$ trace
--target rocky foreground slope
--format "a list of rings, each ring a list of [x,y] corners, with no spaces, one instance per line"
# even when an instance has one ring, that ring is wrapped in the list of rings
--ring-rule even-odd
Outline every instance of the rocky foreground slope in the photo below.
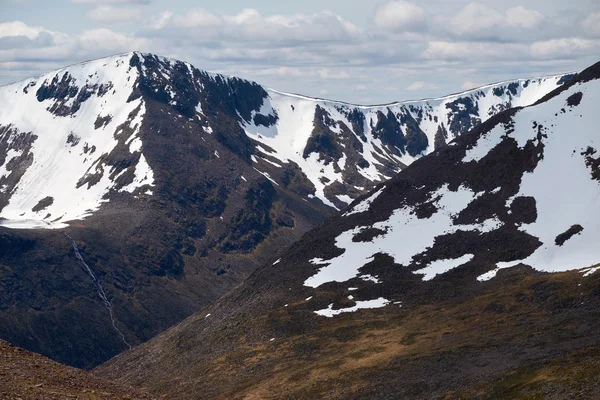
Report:
[[[389,181],[352,203],[348,209],[312,230],[274,262],[262,267],[229,295],[152,340],[98,368],[97,374],[122,382],[142,386],[159,395],[168,393],[171,398],[243,398],[438,399],[471,398],[494,399],[566,399],[595,397],[598,389],[600,322],[600,248],[596,245],[600,226],[600,142],[597,106],[600,101],[600,62],[532,106],[504,111],[441,149],[417,161]]]
[[[245,80],[206,73],[186,63],[143,53],[129,53],[72,66],[0,88],[0,292],[0,337],[59,361],[81,367],[91,367],[151,337],[198,311],[243,281],[257,266],[276,259],[280,252],[317,224],[401,169],[507,107],[529,104],[569,79],[569,75],[506,82],[439,99],[364,107],[280,93]]]
[[[59,400],[70,399],[93,400],[120,400],[149,399],[154,398],[147,394],[126,386],[119,385],[113,382],[101,379],[87,372],[64,366],[39,355],[18,348],[0,340],[0,398],[4,400]]]

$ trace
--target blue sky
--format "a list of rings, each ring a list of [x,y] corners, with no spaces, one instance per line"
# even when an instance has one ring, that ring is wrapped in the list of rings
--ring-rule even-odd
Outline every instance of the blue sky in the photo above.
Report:
[[[322,0],[283,1],[99,0],[0,0],[0,85],[84,60],[132,50],[151,52],[188,61],[201,69],[244,77],[280,90],[364,104],[444,95],[491,82],[577,70],[600,60],[600,5],[596,0],[556,1],[525,0],[485,1],[476,2],[455,0],[388,1]]]

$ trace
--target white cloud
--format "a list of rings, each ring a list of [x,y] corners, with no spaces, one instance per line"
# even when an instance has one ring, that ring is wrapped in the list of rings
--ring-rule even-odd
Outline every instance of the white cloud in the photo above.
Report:
[[[492,44],[485,42],[462,42],[434,41],[429,43],[427,50],[422,53],[423,58],[430,60],[444,60],[458,62],[482,62],[486,61],[507,62],[517,61],[524,62],[542,60],[576,59],[600,52],[600,40],[577,38],[561,38],[527,43],[496,43]]]
[[[193,9],[183,15],[163,14],[159,24],[153,27],[162,31],[165,35],[194,36],[204,40],[222,40],[226,39],[238,42],[257,41],[274,43],[290,41],[297,42],[348,40],[359,36],[360,32],[356,26],[339,16],[327,11],[310,14],[298,14],[290,16],[280,15],[265,16],[253,9],[244,9],[239,14],[218,16],[203,9]]]
[[[22,70],[28,71],[35,67],[40,73],[50,68],[56,68],[74,62],[137,49],[144,50],[149,49],[149,40],[131,36],[105,29],[86,30],[77,35],[71,35],[28,26],[22,22],[16,22],[0,24],[0,45],[7,39],[13,38],[21,40],[18,46],[0,46],[0,69],[18,64]],[[15,32],[22,35],[14,36]]]
[[[574,14],[563,20],[521,6],[497,9],[478,3],[471,3],[453,13],[427,8],[427,2],[413,4],[402,1],[388,1],[374,10],[374,16],[368,25],[359,28],[341,16],[328,11],[303,14],[267,14],[251,8],[227,15],[216,14],[213,8],[198,8],[177,12],[167,9],[151,15],[153,8],[138,6],[146,2],[126,1],[73,0],[89,4],[79,8],[81,14],[105,22],[136,19],[134,34],[124,34],[115,29],[88,29],[66,34],[18,21],[0,23],[0,83],[31,75],[83,60],[133,50],[147,51],[189,61],[199,68],[249,78],[274,88],[316,96],[326,87],[327,97],[354,102],[367,100],[378,103],[409,98],[440,96],[482,83],[582,68],[599,52],[600,13]],[[139,10],[142,16],[138,18],[132,10]]]
[[[326,68],[304,67],[303,68],[297,67],[282,66],[282,67],[263,69],[254,73],[259,76],[270,76],[291,77],[300,78],[298,77],[309,78],[317,78],[321,80],[345,80],[351,77],[350,73],[344,70]]]
[[[521,57],[526,54],[528,48],[526,44],[506,43],[496,43],[492,45],[486,42],[461,42],[439,41],[433,41],[428,44],[427,49],[422,53],[423,58],[431,60],[452,60],[456,61],[491,60],[513,60]]]
[[[324,80],[337,80],[341,79],[344,80],[350,78],[350,74],[348,72],[341,70],[334,70],[327,68],[321,68],[318,72],[319,77]]]
[[[462,10],[448,21],[447,25],[450,32],[458,36],[463,38],[483,40],[520,41],[525,41],[530,38],[533,30],[541,25],[545,18],[543,14],[535,10],[528,9],[522,6],[518,6],[507,9],[504,14],[484,4],[476,2],[471,2],[465,6]],[[535,32],[539,35],[541,32]]]
[[[86,15],[90,19],[103,22],[115,22],[130,21],[137,20],[141,18],[141,12],[138,8],[117,7],[109,5],[101,5],[103,6],[98,6],[87,12]]]
[[[151,20],[149,25],[151,29],[159,30],[164,28],[169,22],[175,13],[168,11],[164,11],[157,16],[151,19]]]
[[[521,27],[525,29],[532,29],[537,27],[545,18],[543,14],[535,10],[528,9],[522,6],[518,6],[510,8],[506,11],[506,20],[509,24]]]
[[[164,13],[162,14],[165,22],[162,27],[165,27],[170,20],[175,26],[185,28],[208,27],[213,27],[222,25],[223,19],[203,9],[194,9],[182,16],[170,14],[171,15],[167,18]]]
[[[426,16],[423,9],[409,2],[401,0],[393,0],[385,3],[377,8],[374,17],[374,22],[379,28],[390,31],[398,32],[422,31],[426,26]]]
[[[431,90],[437,88],[437,85],[430,83],[429,83],[422,81],[416,81],[412,83],[406,88],[406,90],[411,91],[421,91],[425,89]]]
[[[33,39],[38,36],[40,32],[45,31],[42,27],[31,27],[20,21],[14,21],[12,22],[8,22],[0,23],[0,37],[24,36],[29,39]]]
[[[84,31],[77,39],[78,44],[88,51],[92,50],[106,54],[112,54],[122,52],[126,52],[141,49],[146,49],[150,44],[148,40],[126,35],[107,29],[96,29],[92,30]]]
[[[597,53],[600,51],[600,40],[594,40],[578,38],[561,38],[544,41],[534,42],[531,46],[531,55],[537,58],[542,58],[546,59],[551,58],[562,58]]]
[[[450,29],[454,32],[460,35],[471,35],[478,34],[483,31],[487,31],[502,23],[504,19],[502,14],[495,10],[481,3],[468,3],[450,22]]]
[[[598,12],[594,12],[592,13],[584,20],[583,25],[584,29],[590,34],[594,36],[600,36],[600,11]]]

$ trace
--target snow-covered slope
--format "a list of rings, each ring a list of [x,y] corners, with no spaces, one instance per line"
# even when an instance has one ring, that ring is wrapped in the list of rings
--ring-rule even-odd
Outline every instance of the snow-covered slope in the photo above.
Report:
[[[109,190],[132,192],[143,190],[147,192],[153,184],[153,173],[142,153],[142,141],[137,135],[145,113],[144,103],[141,98],[129,101],[139,72],[129,65],[130,55],[121,55],[67,67],[43,76],[2,87],[0,93],[0,215],[4,220],[0,224],[12,227],[63,227],[65,222],[83,218],[99,208]],[[127,158],[131,167],[119,164]]]
[[[500,83],[442,98],[370,107],[357,106],[278,92],[241,79],[206,73],[186,63],[142,53],[129,53],[75,65],[39,77],[0,87],[0,224],[11,227],[32,228],[57,228],[90,215],[117,193],[128,192],[137,197],[152,195],[155,173],[144,154],[140,129],[146,118],[146,101],[155,101],[166,105],[181,118],[181,130],[189,123],[200,124],[205,135],[213,135],[232,152],[252,163],[257,172],[310,201],[320,201],[333,208],[341,209],[380,182],[390,178],[418,158],[433,151],[500,111],[510,107],[530,104],[568,79],[571,74]],[[224,114],[237,121],[233,124],[223,119]]]
[[[243,126],[248,135],[274,152],[257,147],[261,153],[276,159],[280,163],[292,162],[300,166],[316,188],[315,196],[331,206],[341,208],[356,197],[356,189],[389,179],[400,170],[422,156],[428,154],[501,111],[513,107],[530,105],[566,81],[573,75],[561,75],[530,79],[524,79],[498,83],[441,98],[402,102],[379,106],[359,106],[267,90],[268,95],[258,113],[253,113],[253,121],[244,121]]]
[[[305,286],[316,288],[329,282],[341,282],[353,287],[367,272],[374,274],[378,283],[385,283],[390,271],[383,267],[380,275],[364,269],[380,257],[386,258],[385,265],[406,268],[426,282],[451,271],[460,274],[473,271],[480,281],[491,279],[501,269],[524,263],[538,271],[553,272],[579,270],[588,275],[596,271],[600,262],[600,152],[600,117],[597,112],[600,97],[600,64],[581,73],[576,83],[566,85],[543,102],[526,108],[503,113],[484,124],[472,134],[463,136],[446,148],[401,174],[369,197],[352,205],[339,222],[340,226],[351,226],[336,236],[334,249],[324,252],[335,256],[314,256],[309,262],[320,268],[304,282]]]

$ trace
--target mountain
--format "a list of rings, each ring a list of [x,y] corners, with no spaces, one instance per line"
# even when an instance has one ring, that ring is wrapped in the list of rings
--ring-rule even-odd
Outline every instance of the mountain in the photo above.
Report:
[[[263,175],[270,176],[268,170],[288,187],[296,174],[310,181],[295,190],[306,197],[316,197],[329,206],[342,208],[366,188],[387,179],[419,157],[430,152],[504,109],[531,104],[570,78],[573,74],[504,82],[441,98],[366,107],[287,94],[264,88],[253,82],[206,73],[186,63],[141,53],[130,53],[75,65],[32,79],[5,86],[0,89],[2,153],[0,204],[5,227],[65,227],[67,222],[85,218],[107,201],[110,192],[152,196],[157,177],[145,151],[143,129],[146,121],[154,114],[148,102],[157,102],[165,106],[165,118],[173,117],[181,130],[199,130],[198,134],[215,138],[230,151],[256,166]],[[218,157],[218,152],[202,156]]]
[[[129,387],[118,385],[113,382],[103,380],[87,372],[64,366],[39,355],[23,350],[0,340],[0,398],[10,400],[14,399],[29,400],[62,400],[68,398],[87,400],[142,399],[150,399],[153,397]]]
[[[262,266],[234,291],[157,337],[97,368],[99,376],[147,388],[157,395],[168,394],[170,398],[414,399],[476,398],[481,399],[549,399],[596,398],[598,389],[600,324],[600,250],[597,244],[600,226],[600,167],[597,105],[600,101],[600,62],[530,106],[505,110],[429,155],[418,160],[389,181],[353,202],[347,209],[307,233],[275,262]]]
[[[242,282],[258,266],[272,261],[301,235],[413,161],[507,107],[529,104],[570,79],[568,75],[505,82],[440,99],[364,107],[280,93],[243,79],[210,74],[180,61],[134,52],[82,63],[0,88],[0,291],[0,338],[72,366],[89,368],[148,339],[203,308]]]

